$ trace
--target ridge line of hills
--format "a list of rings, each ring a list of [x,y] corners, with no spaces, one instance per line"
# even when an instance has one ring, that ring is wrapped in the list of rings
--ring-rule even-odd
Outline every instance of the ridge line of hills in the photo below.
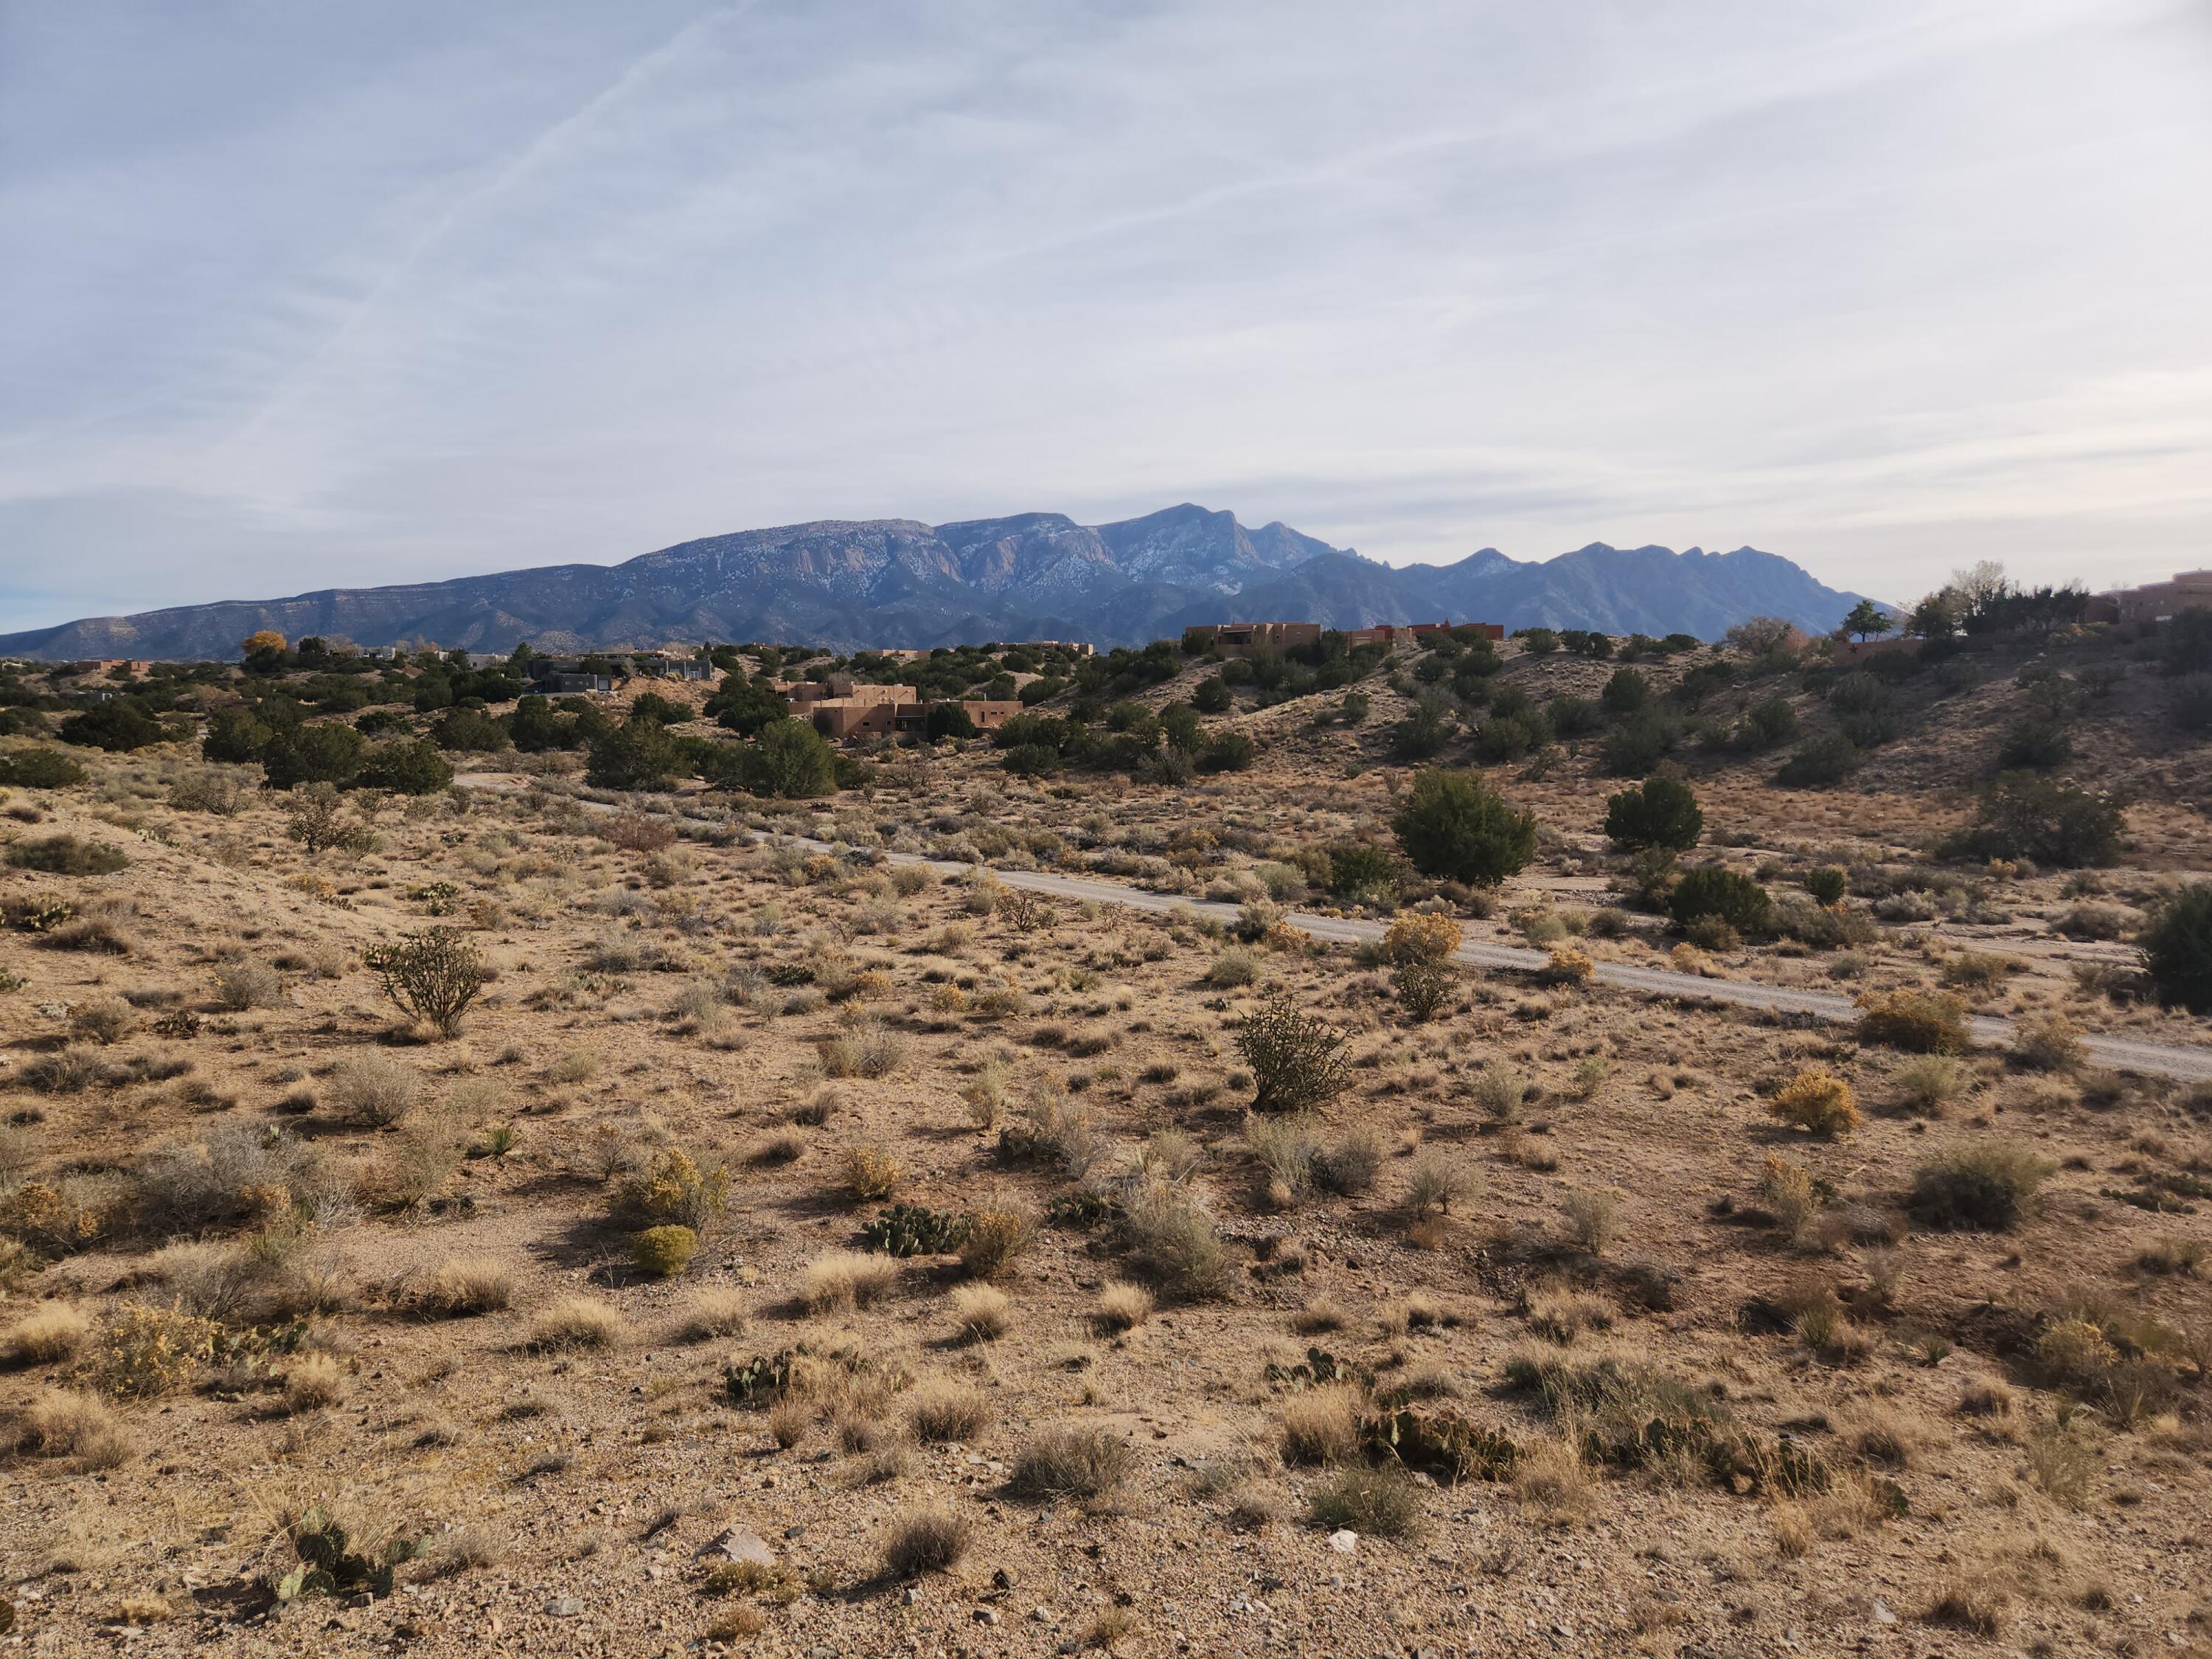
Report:
[[[1288,619],[1349,629],[1382,622],[1476,621],[1714,638],[1753,615],[1778,616],[1818,633],[1832,629],[1861,595],[1826,587],[1790,561],[1747,546],[1728,553],[1592,544],[1546,562],[1519,562],[1488,547],[1449,565],[1388,566],[1275,523],[1249,529],[1231,514],[1187,503],[1139,518],[1089,526],[1050,512],[932,526],[911,520],[827,520],[730,533],[679,544],[613,565],[563,564],[415,584],[326,589],[276,599],[225,601],[79,621],[0,636],[0,653],[46,660],[124,655],[169,659],[226,658],[246,635],[263,628],[374,645],[427,639],[446,647],[503,652],[522,639],[552,651],[655,645],[670,639],[778,640],[846,649],[1042,638],[1081,640],[1102,647],[1142,643],[1201,622]]]

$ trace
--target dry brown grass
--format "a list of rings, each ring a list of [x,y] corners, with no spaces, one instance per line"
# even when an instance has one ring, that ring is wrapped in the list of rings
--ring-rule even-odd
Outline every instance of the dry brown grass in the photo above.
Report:
[[[57,1303],[41,1306],[13,1322],[0,1337],[0,1364],[18,1368],[56,1363],[76,1357],[90,1333],[90,1322],[75,1306]]]
[[[1012,1301],[1003,1291],[984,1283],[961,1286],[951,1294],[949,1305],[957,1331],[964,1340],[981,1342],[996,1340],[1012,1328]]]
[[[1122,1281],[1113,1281],[1103,1287],[1099,1295],[1094,1317],[1100,1328],[1110,1333],[1125,1332],[1144,1323],[1150,1317],[1154,1307],[1153,1297],[1146,1288]]]
[[[847,1250],[832,1250],[817,1256],[807,1267],[801,1296],[809,1311],[818,1314],[866,1308],[890,1293],[896,1285],[901,1274],[897,1262],[890,1256]]]
[[[533,1317],[530,1328],[531,1346],[546,1351],[597,1349],[618,1346],[627,1336],[627,1325],[618,1310],[605,1302],[587,1296],[572,1295],[557,1299]]]
[[[942,1381],[919,1385],[908,1401],[908,1415],[915,1439],[924,1443],[975,1443],[988,1430],[995,1416],[985,1395],[970,1386]]]
[[[104,1402],[90,1394],[51,1389],[41,1391],[15,1413],[13,1427],[15,1444],[21,1452],[35,1457],[72,1460],[84,1469],[115,1468],[135,1454],[135,1443],[119,1417]]]
[[[468,1317],[503,1310],[512,1304],[514,1273],[509,1265],[495,1257],[477,1255],[449,1258],[439,1266],[420,1295],[419,1304],[427,1313],[441,1317]]]

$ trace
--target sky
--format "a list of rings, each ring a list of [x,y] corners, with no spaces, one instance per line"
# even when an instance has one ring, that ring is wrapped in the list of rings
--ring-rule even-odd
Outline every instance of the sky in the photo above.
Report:
[[[0,631],[172,605],[625,557],[694,537],[811,519],[954,519],[1054,509],[1092,523],[1193,500],[1398,562],[1451,561],[1486,546],[1540,559],[1589,543],[1767,549],[1836,586],[1909,601],[1955,566],[1996,557],[2019,578],[2116,585],[2212,563],[2212,0],[1863,0],[1846,7],[1732,1],[1149,3],[413,0],[0,0]]]

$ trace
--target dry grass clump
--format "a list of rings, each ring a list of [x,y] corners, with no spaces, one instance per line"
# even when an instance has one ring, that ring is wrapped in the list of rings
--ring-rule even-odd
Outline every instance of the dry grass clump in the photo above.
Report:
[[[1939,1229],[2002,1231],[2016,1225],[2034,1193],[2057,1166],[2028,1149],[2008,1142],[1990,1140],[1955,1146],[1916,1170],[1909,1205],[1923,1225]]]
[[[76,1308],[56,1302],[34,1310],[13,1323],[0,1338],[0,1364],[14,1369],[54,1363],[75,1357],[90,1334],[90,1322]]]
[[[1114,1491],[1134,1471],[1135,1455],[1127,1443],[1103,1428],[1059,1425],[1041,1431],[1024,1449],[1013,1466],[1008,1485],[1016,1496],[1030,1498],[1076,1498],[1096,1499]]]
[[[902,1034],[880,1025],[872,1024],[823,1040],[816,1046],[823,1075],[836,1079],[879,1079],[892,1075],[904,1066],[908,1055],[908,1044]]]
[[[441,1317],[469,1317],[506,1310],[511,1304],[514,1277],[509,1265],[495,1257],[478,1255],[448,1258],[438,1267],[416,1301],[424,1312]]]
[[[868,1143],[847,1149],[842,1160],[842,1179],[844,1186],[858,1200],[873,1202],[889,1197],[895,1190],[903,1173],[902,1164],[879,1143]]]
[[[988,1207],[974,1212],[969,1218],[969,1231],[957,1253],[963,1270],[973,1278],[987,1279],[999,1279],[1007,1273],[1031,1241],[1031,1231],[1026,1218],[1018,1211],[999,1207]]]
[[[1232,944],[1224,946],[1209,965],[1204,975],[1204,984],[1213,989],[1234,989],[1253,985],[1259,977],[1261,960],[1258,953],[1247,945]]]
[[[1620,1199],[1615,1193],[1577,1187],[1571,1189],[1562,1197],[1561,1206],[1570,1237],[1577,1248],[1592,1255],[1601,1255],[1618,1237],[1621,1225]]]
[[[745,1294],[732,1286],[708,1286],[694,1292],[683,1312],[678,1328],[679,1338],[686,1342],[698,1342],[741,1334],[747,1328],[750,1307]]]
[[[976,1442],[989,1429],[994,1415],[988,1400],[978,1389],[950,1381],[924,1383],[915,1389],[908,1402],[908,1420],[916,1440],[926,1444]]]
[[[1127,1331],[1144,1323],[1150,1316],[1155,1305],[1152,1292],[1141,1286],[1124,1281],[1111,1281],[1101,1291],[1094,1314],[1095,1322],[1102,1330],[1112,1333]]]
[[[914,1577],[925,1573],[948,1571],[966,1553],[973,1529],[969,1519],[946,1504],[932,1504],[896,1516],[887,1533],[882,1553],[886,1571],[897,1577]]]
[[[1405,1204],[1408,1213],[1416,1219],[1453,1213],[1456,1206],[1462,1209],[1481,1191],[1479,1174],[1462,1159],[1439,1148],[1428,1148],[1415,1156],[1407,1168]]]
[[[1802,1070],[1768,1102],[1769,1113],[1783,1121],[1823,1136],[1832,1136],[1856,1127],[1860,1120],[1854,1094],[1847,1082],[1822,1067],[1810,1067]]]
[[[816,1314],[849,1310],[871,1306],[895,1288],[900,1274],[896,1262],[888,1256],[848,1250],[831,1250],[817,1256],[807,1267],[801,1296],[809,1310]]]
[[[750,1144],[744,1153],[745,1163],[757,1166],[781,1166],[795,1162],[804,1155],[807,1148],[807,1138],[794,1127],[775,1131]]]
[[[1334,1384],[1298,1390],[1285,1400],[1279,1410],[1279,1443],[1284,1462],[1295,1466],[1316,1466],[1345,1462],[1357,1450],[1358,1414],[1364,1402],[1362,1392],[1348,1385]]]
[[[331,1407],[342,1401],[346,1392],[346,1369],[333,1355],[313,1352],[298,1357],[284,1370],[282,1386],[282,1400],[286,1411],[295,1413]]]
[[[2079,1027],[2063,1014],[2054,1012],[2021,1019],[2016,1026],[2009,1053],[2014,1063],[2030,1069],[2053,1072],[2071,1072],[2079,1066],[2087,1056]]]
[[[953,1291],[949,1306],[957,1329],[963,1339],[971,1341],[991,1341],[1003,1336],[1012,1327],[1012,1303],[1004,1291],[987,1284],[970,1284]]]
[[[1182,1188],[1152,1183],[1131,1198],[1124,1212],[1122,1230],[1131,1268],[1173,1297],[1190,1301],[1225,1295],[1231,1279],[1231,1265],[1212,1218],[1197,1199]]]
[[[1340,1196],[1358,1196],[1372,1192],[1389,1152],[1388,1142],[1379,1127],[1364,1123],[1353,1126],[1336,1144],[1320,1152],[1312,1160],[1312,1179],[1324,1190]]]
[[[1586,1332],[1610,1330],[1617,1313],[1612,1302],[1595,1293],[1555,1287],[1530,1292],[1522,1310],[1529,1330],[1565,1346]]]
[[[1512,1484],[1516,1499],[1540,1519],[1551,1524],[1565,1525],[1586,1519],[1596,1506],[1596,1485],[1579,1447],[1566,1438],[1545,1437],[1525,1448],[1515,1462]]]
[[[49,1389],[42,1391],[15,1414],[13,1427],[15,1447],[25,1455],[46,1458],[70,1458],[86,1469],[113,1468],[128,1460],[135,1449],[124,1423],[110,1407],[91,1394]]]
[[[1411,1538],[1419,1531],[1422,1518],[1419,1489],[1401,1469],[1355,1464],[1341,1468],[1314,1490],[1309,1499],[1310,1516],[1315,1525],[1330,1530],[1349,1529],[1358,1534],[1392,1539]]]
[[[530,1346],[548,1352],[603,1348],[617,1346],[626,1334],[626,1325],[619,1311],[606,1303],[587,1296],[572,1295],[557,1300],[540,1312],[531,1323]]]
[[[1902,1103],[1928,1115],[1939,1115],[1942,1108],[1966,1094],[1973,1085],[1973,1074],[1967,1066],[1956,1059],[1942,1054],[1918,1056],[1900,1066],[1893,1077]]]
[[[219,966],[216,975],[216,1002],[227,1011],[243,1012],[277,1006],[283,999],[281,976],[269,964],[246,958],[236,958]]]
[[[1963,1004],[1954,996],[1904,988],[1887,992],[1869,991],[1856,998],[1861,1014],[1858,1032],[1861,1041],[1918,1053],[1945,1054],[1964,1054],[1971,1046]]]
[[[371,1052],[351,1054],[337,1066],[330,1084],[330,1097],[337,1110],[349,1120],[369,1127],[387,1127],[401,1120],[416,1103],[422,1089],[422,1077],[416,1068],[389,1056]]]

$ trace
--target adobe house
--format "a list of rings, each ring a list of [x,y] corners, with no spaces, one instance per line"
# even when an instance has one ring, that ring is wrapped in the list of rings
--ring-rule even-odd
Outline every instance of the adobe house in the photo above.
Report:
[[[2212,568],[2178,573],[2170,580],[2128,589],[2109,590],[2090,600],[2087,620],[2122,623],[2156,622],[2169,619],[2182,611],[2195,608],[2212,609]]]

